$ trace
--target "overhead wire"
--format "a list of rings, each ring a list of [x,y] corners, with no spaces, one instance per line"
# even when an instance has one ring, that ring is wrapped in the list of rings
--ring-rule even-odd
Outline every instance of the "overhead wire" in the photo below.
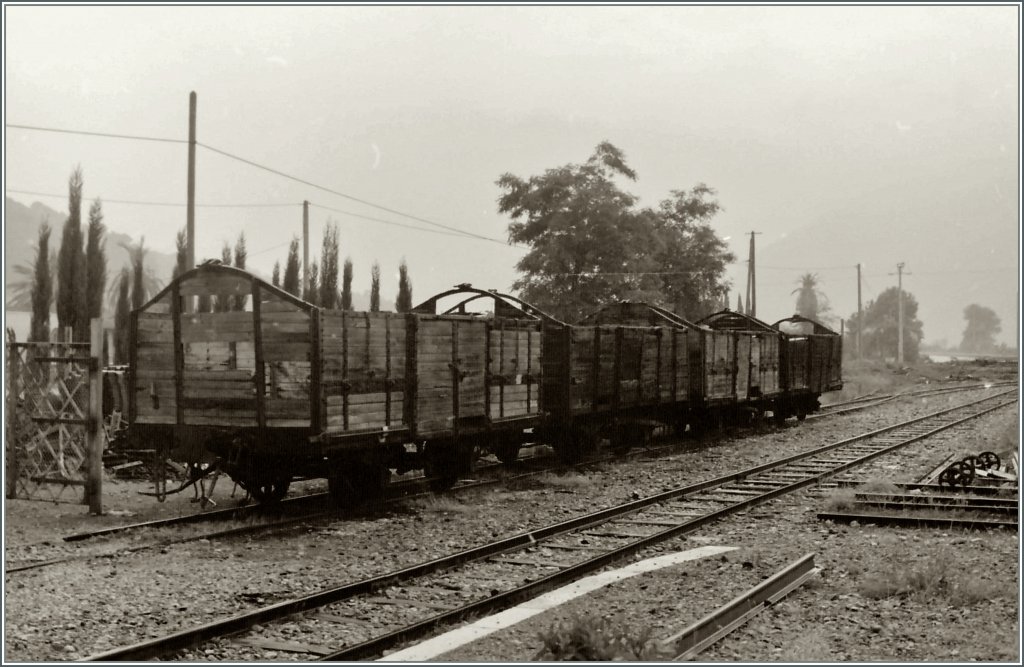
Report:
[[[301,202],[294,203],[195,203],[196,208],[280,208],[301,206]],[[187,203],[175,202],[164,202],[139,200],[109,199],[99,197],[103,203],[108,203],[170,207],[186,207]],[[67,193],[60,194],[5,188],[5,192],[63,199],[67,197]]]
[[[511,245],[504,241],[433,221],[425,218],[380,205],[304,179],[242,157],[198,141],[196,144],[210,151],[282,177],[329,193],[359,203],[436,227],[479,239],[503,245]]]
[[[466,238],[464,234],[460,232],[453,232],[442,230],[429,229],[422,227],[377,218],[315,203],[309,202],[310,206],[321,209],[345,215],[409,229],[450,236]]]
[[[133,140],[170,143],[187,144],[188,140],[163,137],[158,137],[139,135],[132,135],[102,132],[76,130],[48,127],[9,123],[5,123],[5,127],[45,132],[71,134]]]
[[[321,185],[202,142],[196,141],[195,144],[209,151],[313,188],[368,206],[458,234],[506,246],[514,245],[500,239],[479,234],[391,208]],[[133,140],[188,144],[189,140],[139,135],[132,135],[39,126],[11,123],[5,123],[5,127],[37,131]],[[179,204],[150,202],[150,205],[176,206]],[[109,200],[113,203],[142,203],[123,200]],[[378,222],[384,221],[363,216]],[[346,213],[353,216],[358,214]]]

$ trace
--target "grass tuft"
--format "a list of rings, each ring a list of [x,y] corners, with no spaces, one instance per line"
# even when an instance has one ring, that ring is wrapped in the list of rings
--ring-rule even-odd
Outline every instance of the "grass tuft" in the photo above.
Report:
[[[595,478],[578,472],[568,472],[563,474],[546,473],[537,478],[537,483],[541,485],[546,486],[569,490],[578,490],[590,488],[595,485]]]
[[[672,659],[671,652],[653,637],[653,630],[650,626],[638,631],[624,625],[619,619],[588,615],[561,622],[539,635],[543,645],[534,659],[542,661],[663,661]]]
[[[872,573],[865,577],[860,586],[860,595],[873,599],[896,597],[931,603],[939,601],[954,607],[962,607],[1006,596],[1007,590],[997,582],[973,577],[971,572],[960,567],[946,554],[935,558],[924,560],[908,568],[903,564],[893,564],[885,571]]]

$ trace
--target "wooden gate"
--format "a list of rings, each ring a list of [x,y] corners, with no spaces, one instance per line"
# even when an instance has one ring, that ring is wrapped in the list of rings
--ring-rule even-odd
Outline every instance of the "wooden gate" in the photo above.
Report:
[[[9,330],[6,348],[7,373],[6,434],[6,498],[89,504],[92,513],[101,513],[102,454],[104,443],[102,423],[102,389],[100,367],[102,352],[102,328],[98,319],[93,319],[91,330],[91,343],[17,343]],[[78,487],[85,489],[82,497],[69,490]]]

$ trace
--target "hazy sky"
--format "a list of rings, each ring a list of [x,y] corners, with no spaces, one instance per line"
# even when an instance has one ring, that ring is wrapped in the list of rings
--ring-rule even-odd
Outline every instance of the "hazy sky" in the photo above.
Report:
[[[981,165],[971,173],[1013,204],[1019,200],[1018,7],[780,7],[39,7],[7,5],[5,11],[5,114],[7,123],[186,139],[189,90],[198,93],[198,139],[206,144],[343,193],[433,221],[504,241],[508,220],[496,213],[497,178],[506,171],[524,177],[586,158],[600,141],[609,140],[623,150],[640,179],[627,185],[647,205],[702,180],[717,189],[725,210],[714,225],[744,260],[748,232],[757,228],[765,248],[812,224],[854,224],[842,217],[870,197],[926,201],[953,186],[950,166]],[[354,258],[357,291],[368,289],[371,261],[381,261],[386,296],[397,291],[396,268],[404,256],[410,265],[416,302],[458,282],[508,289],[523,251],[497,243],[392,226],[340,213],[344,210],[422,228],[426,225],[270,174],[200,147],[197,156],[197,201],[201,204],[284,204],[280,207],[197,209],[197,258],[219,256],[222,244],[246,230],[250,265],[268,273],[301,228],[301,200],[311,200],[311,247],[318,249],[324,223],[331,217],[340,224],[342,254]],[[66,209],[66,199],[11,193],[11,189],[63,194],[73,166],[82,164],[86,198],[101,196],[110,228],[144,237],[148,246],[171,253],[185,208],[112,203],[116,200],[185,203],[186,146],[7,129],[4,184],[13,198]],[[762,304],[774,289],[781,313],[758,313],[770,321],[786,315],[795,273],[758,285]],[[1015,246],[1019,212],[983,223],[998,227]],[[855,292],[831,297],[840,316],[856,308]],[[1003,309],[1005,341],[1013,337],[1015,313]],[[734,294],[745,285],[745,266],[733,270]],[[920,176],[920,187],[896,188],[910,173]],[[926,338],[957,337],[957,331],[928,331]],[[891,282],[875,277],[875,293]]]

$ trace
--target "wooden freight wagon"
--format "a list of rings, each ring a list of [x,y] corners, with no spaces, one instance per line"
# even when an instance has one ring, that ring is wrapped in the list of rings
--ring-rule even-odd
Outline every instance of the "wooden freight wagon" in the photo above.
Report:
[[[543,420],[545,371],[542,360],[544,323],[560,324],[544,312],[512,296],[464,284],[432,297],[413,309],[410,321],[417,338],[410,340],[410,362],[417,370],[416,399],[408,416],[418,438],[441,438],[450,456],[429,466],[439,471],[443,468],[465,470],[470,449],[487,448],[505,462],[514,461],[523,442]],[[488,311],[474,314],[467,306],[475,302],[477,307],[491,307]],[[439,313],[441,301],[455,299],[456,303]],[[449,351],[449,358],[439,357],[437,350]],[[448,438],[459,441],[454,447],[446,443]]]
[[[782,396],[781,369],[781,353],[782,335],[768,324],[750,316],[724,309],[705,318],[699,322],[711,328],[717,333],[709,339],[708,347],[714,349],[714,353],[708,353],[709,358],[718,362],[708,370],[709,376],[708,384],[714,388],[708,393],[709,405],[732,403],[740,407],[749,407],[759,411],[775,408]],[[723,386],[723,375],[726,368],[731,387]],[[728,336],[731,342],[724,345],[716,339],[720,336]],[[722,357],[732,354],[728,366],[722,361]]]
[[[320,431],[319,334],[318,309],[240,269],[211,264],[186,272],[131,315],[129,405],[130,440],[136,448],[166,451],[168,456],[193,464],[219,455],[230,475],[258,498],[283,496],[293,475],[315,459],[316,450],[309,438]],[[198,312],[204,305],[215,312]]]
[[[600,439],[609,438],[616,450],[625,450],[633,443],[646,437],[658,422],[675,424],[683,416],[700,375],[692,370],[700,363],[700,339],[692,325],[646,304],[625,302],[610,305],[588,316],[577,325],[545,328],[545,406],[549,414],[548,427],[557,448],[570,459],[594,448]]]
[[[783,384],[791,399],[793,413],[801,420],[807,413],[819,408],[818,399],[822,393],[842,389],[841,365],[842,357],[842,340],[838,333],[815,321],[798,315],[775,322],[772,326],[783,334],[782,360],[784,369]]]
[[[294,475],[327,477],[338,500],[380,493],[391,471],[424,467],[445,486],[468,468],[477,445],[491,446],[505,458],[514,458],[526,431],[542,419],[541,320],[537,314],[509,304],[510,297],[474,290],[495,300],[496,317],[430,313],[437,297],[408,314],[337,311],[318,308],[244,271],[212,263],[187,272],[133,314],[129,418],[134,446],[157,448],[182,461],[195,462],[217,458],[219,466],[259,499],[282,497]],[[203,302],[212,304],[213,312],[198,312]],[[405,444],[419,443],[413,452]]]

